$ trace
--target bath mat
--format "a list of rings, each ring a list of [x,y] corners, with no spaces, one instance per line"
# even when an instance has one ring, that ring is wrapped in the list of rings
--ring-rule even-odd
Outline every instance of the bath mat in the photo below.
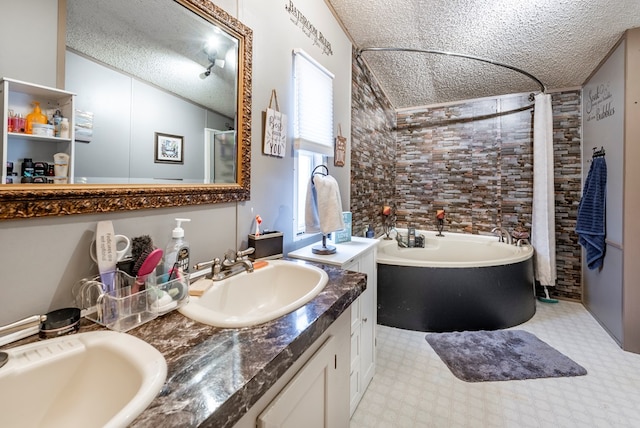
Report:
[[[464,381],[471,382],[517,380],[551,377],[581,376],[588,374],[585,369],[566,356],[539,339],[533,334],[520,330],[499,330],[495,331],[473,331],[426,334],[426,340],[455,376]]]

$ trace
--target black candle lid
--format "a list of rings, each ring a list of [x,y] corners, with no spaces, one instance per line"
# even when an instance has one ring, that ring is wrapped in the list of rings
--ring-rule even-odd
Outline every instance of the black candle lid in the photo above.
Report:
[[[61,329],[78,323],[81,317],[81,309],[69,307],[55,310],[46,314],[46,319],[40,323],[40,331],[49,331]]]

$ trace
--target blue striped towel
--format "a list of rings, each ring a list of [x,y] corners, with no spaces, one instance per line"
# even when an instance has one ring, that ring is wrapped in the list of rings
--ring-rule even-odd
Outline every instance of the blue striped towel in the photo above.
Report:
[[[576,231],[579,236],[579,243],[585,248],[586,252],[587,265],[589,269],[601,268],[605,254],[605,243],[606,229],[605,225],[606,205],[606,191],[607,169],[606,162],[604,157],[597,157],[592,161],[584,187],[582,199],[579,204],[576,227]]]

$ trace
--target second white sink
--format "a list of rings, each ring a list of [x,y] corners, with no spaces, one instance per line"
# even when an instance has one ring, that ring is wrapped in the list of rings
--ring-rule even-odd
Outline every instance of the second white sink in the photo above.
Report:
[[[323,270],[314,266],[291,261],[275,260],[251,273],[244,272],[213,284],[201,297],[191,297],[188,304],[179,309],[182,314],[196,321],[213,326],[228,328],[246,327],[260,324],[280,317],[299,308],[317,296],[328,282],[328,274]]]
[[[166,378],[167,366],[163,355],[149,344],[131,335],[109,331],[98,331],[65,336],[29,344],[7,350],[8,363],[0,368],[0,427],[126,427],[149,405],[159,392]]]

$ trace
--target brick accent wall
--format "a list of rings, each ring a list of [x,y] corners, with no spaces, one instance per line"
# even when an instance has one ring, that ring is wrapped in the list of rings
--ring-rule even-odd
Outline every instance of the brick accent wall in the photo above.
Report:
[[[511,230],[519,225],[531,229],[533,166],[533,103],[528,100],[528,94],[507,95],[427,108],[419,108],[395,112],[365,67],[356,58],[353,63],[353,81],[351,201],[355,234],[361,234],[368,224],[374,223],[378,235],[382,232],[380,209],[383,204],[396,205],[397,227],[413,226],[419,229],[435,230],[435,210],[444,208],[447,212],[445,230],[464,233],[487,234],[498,224]],[[580,90],[552,94],[554,130],[555,195],[556,209],[557,286],[549,291],[553,296],[576,300],[581,300],[581,252],[574,229],[581,189],[580,128],[581,119]]]
[[[351,148],[351,193],[352,229],[354,235],[363,236],[369,224],[373,225],[376,231],[376,236],[382,234],[382,220],[381,213],[383,205],[390,205],[395,199],[396,155],[396,122],[395,111],[361,59],[354,58],[352,69],[352,115]]]

